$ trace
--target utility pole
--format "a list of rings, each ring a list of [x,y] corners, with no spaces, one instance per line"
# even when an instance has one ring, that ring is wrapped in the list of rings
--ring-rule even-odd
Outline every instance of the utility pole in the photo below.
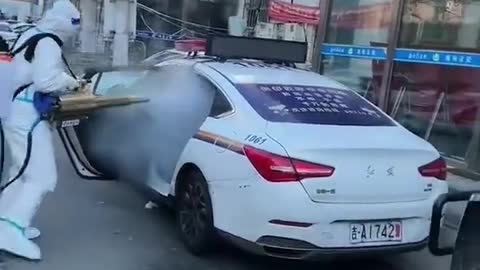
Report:
[[[135,37],[136,28],[137,0],[104,0],[105,6],[105,20],[104,33],[107,34],[107,39],[112,39],[113,41],[112,47],[113,55],[113,65],[120,66],[128,65],[129,43],[130,39]]]
[[[48,10],[53,7],[54,0],[44,0],[43,2],[42,13],[41,15],[43,16],[47,10]]]
[[[80,10],[82,15],[81,26],[80,38],[81,44],[80,48],[81,52],[86,53],[94,53],[96,50],[96,30],[95,32],[97,21],[96,22],[97,15],[97,10],[96,8],[97,4],[96,0],[80,0]]]

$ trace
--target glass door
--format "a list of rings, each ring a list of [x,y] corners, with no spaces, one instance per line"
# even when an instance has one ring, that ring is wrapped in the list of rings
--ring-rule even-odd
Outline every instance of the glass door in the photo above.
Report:
[[[390,85],[389,113],[398,121],[407,128],[418,135],[428,140],[445,156],[463,162],[472,162],[476,159],[478,148],[480,109],[480,0],[456,1],[439,0],[435,1],[413,0],[405,0],[402,12],[402,19],[398,47],[395,51],[393,70]]]
[[[350,87],[374,103],[379,104],[381,84],[383,77],[384,67],[387,57],[387,43],[389,39],[389,30],[392,22],[393,0],[331,0],[328,24],[325,40],[322,46],[322,60],[320,67],[322,74],[330,77]]]

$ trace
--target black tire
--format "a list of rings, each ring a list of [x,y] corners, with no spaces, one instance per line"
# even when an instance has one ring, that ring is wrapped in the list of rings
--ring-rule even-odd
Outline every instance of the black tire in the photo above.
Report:
[[[177,224],[182,240],[190,251],[196,255],[203,255],[211,251],[214,246],[216,238],[213,220],[213,213],[211,199],[207,183],[201,172],[194,170],[185,174],[180,181],[176,196],[176,210]]]

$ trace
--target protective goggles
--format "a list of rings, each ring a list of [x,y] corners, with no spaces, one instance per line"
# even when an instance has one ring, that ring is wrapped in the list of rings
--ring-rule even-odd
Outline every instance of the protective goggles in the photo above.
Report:
[[[79,18],[72,18],[71,21],[72,25],[80,25],[81,23],[81,19]]]

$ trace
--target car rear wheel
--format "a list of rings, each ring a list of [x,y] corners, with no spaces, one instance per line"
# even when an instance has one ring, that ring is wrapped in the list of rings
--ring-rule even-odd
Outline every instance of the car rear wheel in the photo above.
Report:
[[[199,171],[191,171],[185,175],[181,182],[176,196],[177,200],[176,210],[177,214],[177,224],[183,241],[191,252],[197,255],[201,255],[206,253],[211,250],[215,241],[215,231],[213,223],[213,214],[211,200],[207,184],[205,179]]]

